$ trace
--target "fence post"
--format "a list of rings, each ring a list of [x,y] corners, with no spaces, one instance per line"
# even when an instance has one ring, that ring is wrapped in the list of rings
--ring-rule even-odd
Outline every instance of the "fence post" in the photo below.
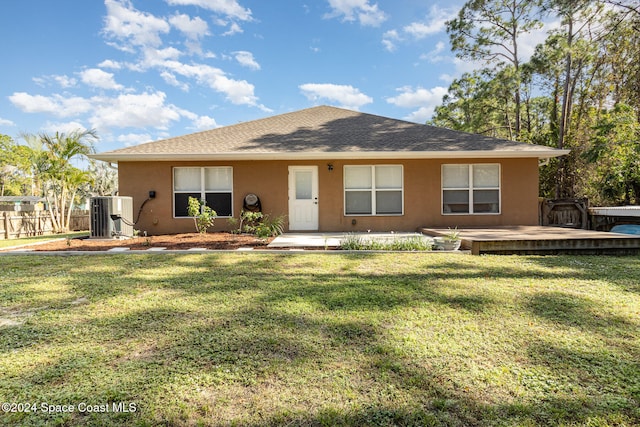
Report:
[[[8,215],[6,211],[3,212],[3,216],[5,235],[5,239],[9,240],[9,234],[10,236],[9,229],[9,219]]]

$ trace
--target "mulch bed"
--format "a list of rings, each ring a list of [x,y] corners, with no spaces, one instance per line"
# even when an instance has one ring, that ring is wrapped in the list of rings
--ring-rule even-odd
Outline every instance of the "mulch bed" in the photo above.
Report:
[[[113,248],[122,247],[134,250],[147,250],[154,247],[162,247],[168,250],[185,250],[193,248],[200,248],[224,250],[235,250],[239,248],[250,247],[256,249],[264,249],[273,239],[260,239],[252,235],[217,232],[205,234],[191,233],[139,237],[128,239],[99,240],[84,238],[65,239],[27,247],[36,251],[105,251]]]

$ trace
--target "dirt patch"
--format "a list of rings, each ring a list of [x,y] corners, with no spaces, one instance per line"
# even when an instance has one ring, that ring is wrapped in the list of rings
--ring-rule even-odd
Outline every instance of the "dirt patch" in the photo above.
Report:
[[[104,251],[118,247],[129,248],[133,250],[146,250],[156,247],[168,250],[187,250],[193,248],[201,248],[223,250],[235,250],[248,247],[256,249],[264,249],[273,239],[260,239],[252,235],[216,232],[203,234],[191,233],[142,237],[120,240],[97,240],[85,238],[77,238],[52,242],[27,247],[35,251]]]

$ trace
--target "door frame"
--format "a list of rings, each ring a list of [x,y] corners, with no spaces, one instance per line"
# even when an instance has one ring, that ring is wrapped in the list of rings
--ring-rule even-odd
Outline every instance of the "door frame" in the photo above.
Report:
[[[292,231],[318,231],[319,227],[319,203],[318,196],[319,190],[318,169],[318,165],[294,166],[289,165],[288,168],[288,191],[289,229]],[[294,223],[293,221],[295,210],[299,208],[299,203],[296,198],[295,173],[298,171],[312,171],[312,193],[311,198],[307,206],[311,209],[311,225],[301,227]]]

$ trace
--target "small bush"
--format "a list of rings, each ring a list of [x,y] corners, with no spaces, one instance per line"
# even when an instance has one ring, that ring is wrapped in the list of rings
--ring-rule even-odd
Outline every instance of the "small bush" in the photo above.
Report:
[[[208,229],[214,225],[214,220],[217,214],[214,210],[207,206],[205,200],[200,201],[198,198],[189,197],[188,202],[188,215],[193,217],[195,226],[197,231],[202,234],[206,233]]]
[[[432,250],[432,245],[430,241],[419,236],[405,237],[397,237],[390,241],[382,241],[373,239],[369,239],[357,234],[349,234],[341,241],[340,249],[345,250],[379,250],[402,251],[428,251]]]
[[[231,233],[235,234],[239,234],[241,231],[238,225],[239,223],[239,219],[234,217],[229,217],[228,219],[227,217],[227,222],[231,231]]]
[[[240,217],[240,223],[239,228],[240,232],[255,234],[257,228],[264,216],[261,212],[256,212],[246,211],[242,210]]]
[[[398,238],[390,243],[391,250],[400,251],[428,251],[432,249],[432,245],[430,241],[426,239],[416,236],[412,237],[404,238]]]
[[[272,219],[269,215],[258,212],[245,211],[243,210],[240,215],[239,219],[233,218],[228,218],[228,224],[234,228],[233,233],[246,233],[253,234],[259,238],[266,239],[270,237],[274,237],[282,234],[284,230],[286,217],[283,215],[273,218]]]
[[[261,222],[255,227],[255,233],[257,237],[265,239],[270,237],[274,237],[279,235],[283,233],[285,222],[285,217],[282,215],[271,219],[268,215],[264,215]]]
[[[340,248],[343,250],[362,250],[365,245],[365,241],[361,236],[354,234],[348,234],[341,242]]]

